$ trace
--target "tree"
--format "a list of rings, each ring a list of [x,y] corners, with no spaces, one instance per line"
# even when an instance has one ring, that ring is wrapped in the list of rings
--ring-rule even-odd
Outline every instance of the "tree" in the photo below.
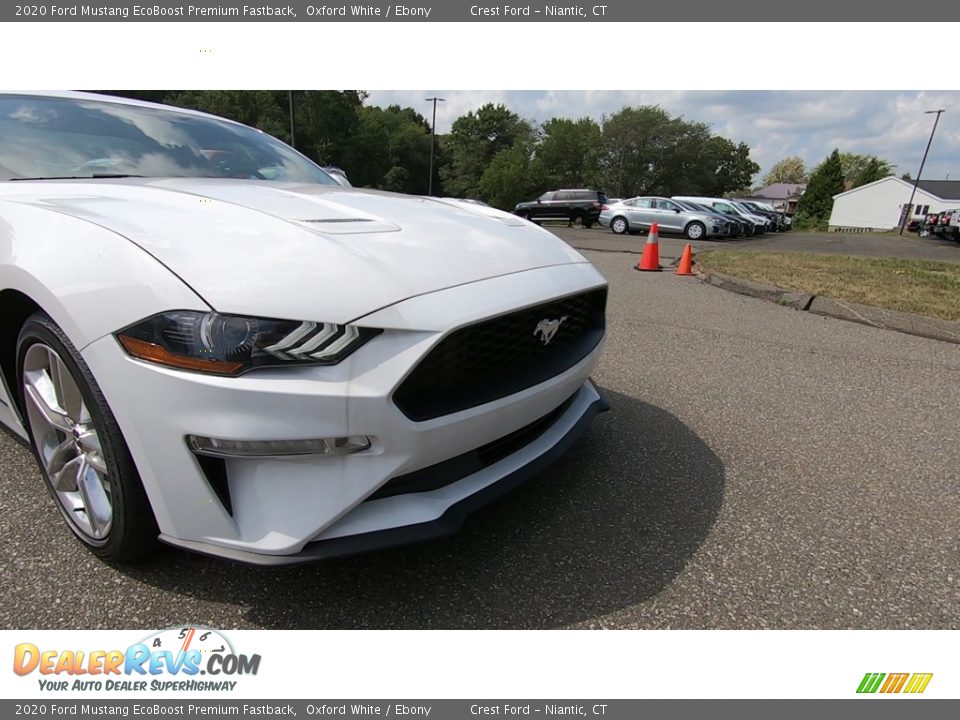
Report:
[[[762,182],[763,186],[779,183],[801,184],[807,182],[808,178],[808,173],[803,158],[799,156],[791,156],[782,159],[776,163],[767,174],[763,177]]]
[[[295,117],[296,148],[320,164],[336,165],[345,169],[353,184],[417,194],[425,193],[428,185],[430,138],[430,126],[424,117],[409,107],[392,106],[385,108],[363,106],[366,94],[358,91],[198,91],[159,90],[136,92],[113,91],[112,94],[202,110],[258,128],[286,142],[290,142],[290,98],[292,93]]]
[[[605,117],[602,128],[602,148],[600,160],[601,178],[608,194],[624,197],[633,195],[658,193],[666,182],[677,182],[690,159],[678,146],[677,137],[684,129],[659,106],[625,107],[610,117]],[[703,142],[707,140],[709,134],[704,125]]]
[[[540,193],[549,183],[545,182],[541,162],[532,156],[533,146],[533,137],[517,140],[513,146],[502,150],[494,156],[490,164],[485,170],[479,182],[479,195],[483,200],[496,207],[506,210],[512,210],[517,202],[530,199]]]
[[[294,110],[296,148],[320,164],[347,165],[351,140],[356,131],[365,94],[358,91],[292,91]],[[289,103],[290,95],[287,91],[228,91],[163,91],[163,102],[181,107],[193,108],[228,118],[260,129],[286,142],[291,143]],[[136,97],[138,93],[125,93]]]
[[[693,193],[718,196],[744,189],[760,168],[749,158],[750,147],[713,134],[709,125],[673,117],[658,106],[626,107],[604,120],[553,118],[538,129],[503,105],[487,104],[456,119],[449,134],[436,137],[434,176],[434,192],[463,197],[480,197],[505,210],[546,190],[567,187],[590,187],[616,195]],[[365,93],[358,91],[207,91],[159,90],[116,94],[203,110],[250,125],[290,143],[290,97],[293,101],[296,148],[316,162],[343,167],[354,185],[418,194],[428,191],[431,124],[412,108],[395,105],[386,108],[365,106]]]
[[[752,179],[761,168],[749,158],[750,148],[744,143],[735,144],[728,139],[718,136],[712,136],[703,148],[704,173],[700,185],[694,185],[694,192],[715,196],[723,196],[729,193],[746,194],[749,189]]]
[[[893,174],[892,169],[892,165],[888,162],[872,156],[868,161],[866,165],[857,175],[853,180],[852,187],[859,187],[863,185],[883,179]]]
[[[641,194],[670,195],[675,193],[720,194],[745,187],[759,168],[749,157],[749,147],[712,134],[708,125],[672,117],[659,106],[626,107],[604,120],[599,167],[602,184],[608,194],[622,197]]]
[[[533,134],[530,124],[502,105],[487,104],[458,118],[453,124],[451,131],[442,142],[446,161],[440,172],[446,193],[459,197],[478,197],[481,178],[495,156],[501,151],[512,147],[519,141],[527,142]]]
[[[387,108],[365,106],[360,109],[359,120],[355,134],[350,140],[350,150],[344,164],[344,168],[353,184],[415,194],[426,194],[428,186],[430,138],[429,126],[424,118],[412,109],[393,105]]]
[[[892,164],[875,156],[855,153],[839,153],[845,181],[849,188],[857,187],[883,178],[893,173],[893,168]]]
[[[796,225],[801,228],[825,229],[828,223],[833,204],[833,196],[845,191],[845,185],[841,160],[839,151],[835,149],[812,173],[804,193],[799,201],[796,217]]]
[[[296,148],[312,159],[323,165],[338,165],[349,172],[356,169],[348,166],[351,141],[359,124],[359,113],[366,95],[358,91],[293,91],[295,113]],[[287,91],[279,91],[285,104],[287,101]]]
[[[576,188],[596,185],[598,181],[599,168],[598,164],[602,138],[599,125],[591,118],[582,118],[576,121],[563,118],[552,118],[543,125],[541,130],[543,138],[536,152],[545,185],[556,188]]]

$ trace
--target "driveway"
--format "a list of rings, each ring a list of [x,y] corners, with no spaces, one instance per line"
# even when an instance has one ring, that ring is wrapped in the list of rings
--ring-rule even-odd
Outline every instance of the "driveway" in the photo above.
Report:
[[[26,449],[1,434],[0,569],[4,591],[0,625],[7,628],[160,628],[186,622],[228,628],[960,628],[960,358],[956,346],[793,311],[666,273],[636,273],[631,258],[619,253],[587,253],[610,281],[609,340],[595,378],[612,405],[561,463],[476,517],[455,537],[372,555],[294,569],[249,569],[168,549],[136,569],[109,566],[86,554],[63,526]]]

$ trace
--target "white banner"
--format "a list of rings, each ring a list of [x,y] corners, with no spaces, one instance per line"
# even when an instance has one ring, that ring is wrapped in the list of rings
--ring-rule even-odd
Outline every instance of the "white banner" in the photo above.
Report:
[[[219,631],[183,626],[156,633],[140,631],[65,631],[9,630],[0,632],[0,651],[6,654],[2,691],[5,699],[173,698],[224,699],[273,697],[291,699],[358,698],[565,698],[594,697],[614,699],[687,698],[839,699],[861,697],[960,698],[956,649],[960,640],[957,631],[500,631]],[[865,675],[903,676],[899,692],[884,692],[882,679],[873,692],[862,692]],[[887,689],[892,690],[899,682],[894,677]]]

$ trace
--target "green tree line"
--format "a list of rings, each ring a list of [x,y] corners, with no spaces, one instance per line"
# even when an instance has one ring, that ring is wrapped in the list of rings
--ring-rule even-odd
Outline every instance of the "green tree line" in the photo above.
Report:
[[[480,199],[509,211],[519,201],[532,199],[547,190],[568,187],[591,187],[621,198],[641,194],[691,194],[717,196],[746,190],[759,168],[749,157],[749,146],[714,134],[708,125],[673,116],[658,106],[625,107],[598,122],[590,118],[553,118],[538,126],[501,104],[487,104],[456,118],[449,133],[436,136],[433,194]],[[430,123],[415,109],[396,105],[385,108],[365,105],[366,94],[360,91],[160,91],[109,93],[210,112],[259,128],[290,144],[321,165],[335,165],[345,170],[353,185],[425,195],[429,182]]]

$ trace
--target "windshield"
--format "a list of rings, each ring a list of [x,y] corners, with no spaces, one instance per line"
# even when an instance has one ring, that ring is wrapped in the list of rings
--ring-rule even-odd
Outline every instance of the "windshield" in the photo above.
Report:
[[[696,206],[695,204],[687,201],[682,201],[674,199],[672,200],[682,208],[688,211],[699,212],[705,212],[705,210],[701,207]],[[712,211],[706,211],[709,212],[712,214]]]
[[[712,215],[723,214],[715,208],[705,205],[701,203],[691,202],[688,201],[694,208]]]
[[[164,109],[82,99],[0,95],[0,180],[117,176],[239,178],[337,185],[332,178],[309,160],[275,138],[249,127],[209,117],[199,116]]]

